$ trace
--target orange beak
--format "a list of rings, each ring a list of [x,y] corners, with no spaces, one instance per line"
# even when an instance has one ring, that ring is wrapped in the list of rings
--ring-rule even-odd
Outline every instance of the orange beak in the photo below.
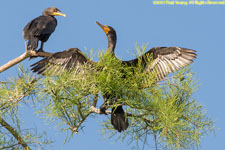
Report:
[[[107,33],[111,30],[110,29],[107,25],[103,25],[96,21],[96,25],[97,24],[102,28],[106,35],[107,34],[109,34]]]

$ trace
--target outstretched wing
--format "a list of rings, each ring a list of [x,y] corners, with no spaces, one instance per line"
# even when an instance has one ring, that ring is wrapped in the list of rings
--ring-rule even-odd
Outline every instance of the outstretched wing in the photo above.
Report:
[[[154,47],[156,48],[151,48],[150,50],[140,57],[142,57],[142,61],[144,64],[146,73],[147,72],[152,72],[157,74],[158,80],[159,81],[165,78],[170,72],[174,72],[181,68],[190,64],[194,61],[192,60],[197,58],[196,57],[197,55],[195,50],[187,49],[188,48],[172,47]],[[127,64],[129,65],[133,64],[133,65],[137,64],[139,59],[138,58],[130,61],[126,61]],[[147,57],[151,56],[153,59],[144,59]]]
[[[60,52],[55,53],[50,56],[43,59],[31,65],[32,69],[30,69],[34,72],[36,72],[39,74],[45,75],[46,73],[50,75],[59,75],[66,71],[68,71],[73,70],[75,74],[81,72],[83,69],[83,65],[88,64],[93,64],[94,62],[87,58],[79,49],[75,48],[70,48],[70,49]]]

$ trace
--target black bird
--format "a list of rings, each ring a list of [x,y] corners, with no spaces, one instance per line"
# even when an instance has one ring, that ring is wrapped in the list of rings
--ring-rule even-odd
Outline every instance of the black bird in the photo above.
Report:
[[[141,56],[138,58],[132,60],[126,61],[122,61],[122,63],[127,65],[130,66],[137,66],[138,62],[138,60],[142,60],[141,61],[145,67],[145,71],[148,72],[156,72],[157,74],[158,81],[159,81],[165,78],[170,72],[174,72],[181,68],[190,64],[194,61],[193,60],[194,58],[195,60],[197,55],[195,50],[185,48],[177,47],[154,47],[149,50]],[[103,30],[105,33],[108,39],[108,44],[107,51],[111,52],[115,56],[114,52],[116,45],[117,37],[116,32],[112,27],[107,25],[103,25],[98,22],[96,22]],[[148,56],[152,56],[151,55],[153,56],[153,60],[149,60],[143,59]]]
[[[165,77],[171,72],[175,72],[180,68],[190,64],[196,57],[196,51],[189,49],[177,47],[156,47],[151,49],[141,56],[141,58],[147,55],[151,56],[151,53],[153,57],[153,61],[148,61],[143,58],[142,62],[145,67],[145,73],[152,72],[157,72],[157,81],[161,80]],[[74,69],[78,72],[82,71],[82,65],[89,64],[87,65],[92,65],[95,63],[87,58],[79,49],[75,48],[71,48],[62,52],[55,53],[50,56],[43,59],[39,61],[32,65],[32,71],[41,74],[45,75],[46,72],[54,75],[58,75],[67,70]],[[129,127],[128,120],[124,115],[124,111],[121,105],[117,107],[112,109],[111,122],[114,128],[120,132],[125,130]],[[111,26],[103,25],[97,22],[97,23],[103,30],[107,36],[108,40],[108,44],[107,51],[111,53],[115,57],[114,51],[116,44],[117,39],[116,32]],[[127,65],[136,67],[140,59],[138,58],[128,61],[122,61],[122,63]],[[103,95],[105,101],[105,105],[108,101],[115,101],[117,100],[112,93]],[[102,108],[101,106],[101,110],[104,111],[104,103]]]
[[[152,48],[144,54],[138,58],[132,60],[126,61],[122,61],[122,63],[127,65],[130,66],[136,67],[138,66],[138,62],[140,59],[143,66],[144,66],[144,70],[147,74],[149,72],[153,72],[157,73],[157,77],[156,81],[159,81],[166,77],[170,72],[174,72],[183,67],[188,65],[193,62],[193,58],[195,60],[197,55],[195,50],[187,49],[188,48],[172,47],[154,47],[156,48]],[[128,121],[124,114],[124,110],[123,110],[122,106],[117,106],[119,107],[112,108],[111,118],[111,122],[115,129],[119,131],[120,132],[126,130],[128,126],[129,126]],[[96,22],[103,30],[107,36],[108,40],[108,44],[107,51],[111,52],[115,57],[114,50],[116,45],[117,37],[116,32],[111,26],[103,25],[98,22]],[[109,101],[115,101],[116,99],[113,95],[105,94],[107,95],[103,96],[105,101],[103,105],[101,110],[104,111],[105,103]],[[151,61],[147,59],[144,59],[148,56],[152,56],[153,57]]]
[[[45,41],[46,42],[50,36],[54,31],[57,25],[57,21],[55,17],[53,16],[63,16],[65,17],[66,15],[62,13],[61,12],[58,8],[52,7],[48,7],[50,8],[46,8],[42,13],[42,15],[36,18],[31,21],[25,26],[23,30],[23,34],[25,42],[26,51],[29,50],[36,50],[36,49],[38,46],[38,41],[41,41],[41,45],[39,50],[37,51],[43,51],[43,46]]]

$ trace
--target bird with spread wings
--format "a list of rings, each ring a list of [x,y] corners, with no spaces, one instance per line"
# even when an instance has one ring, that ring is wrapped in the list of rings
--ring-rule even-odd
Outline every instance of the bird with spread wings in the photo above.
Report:
[[[127,61],[120,61],[127,66],[138,67],[139,60],[144,67],[144,71],[147,73],[151,72],[156,73],[157,79],[155,80],[159,81],[165,78],[169,73],[174,72],[181,68],[186,66],[192,63],[194,59],[196,59],[197,55],[195,50],[185,48],[177,47],[154,47],[149,50],[145,53],[137,58]],[[32,71],[43,75],[47,72],[49,72],[53,75],[58,75],[65,71],[74,69],[76,74],[82,71],[82,66],[87,64],[93,66],[97,63],[87,58],[79,49],[75,48],[70,48],[70,49],[52,54],[52,55],[41,60],[32,65]],[[111,117],[111,122],[114,128],[120,132],[126,130],[129,125],[127,117],[125,117],[124,111],[122,105],[112,108]],[[107,25],[103,25],[98,22],[96,22],[102,29],[106,35],[108,40],[108,44],[107,51],[112,54],[113,57],[116,57],[114,51],[116,46],[117,38],[116,31],[112,27]],[[117,98],[114,95],[106,93],[103,97],[105,102],[112,101],[116,101]],[[144,59],[147,56],[152,56],[152,60]],[[105,112],[105,105],[102,105],[101,111]]]

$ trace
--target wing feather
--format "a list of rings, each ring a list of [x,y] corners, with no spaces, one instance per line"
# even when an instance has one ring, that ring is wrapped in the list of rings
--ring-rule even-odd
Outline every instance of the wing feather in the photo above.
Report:
[[[160,70],[159,74],[161,74],[158,79],[159,80],[161,80],[167,76],[170,72],[174,72],[181,68],[190,64],[194,61],[192,60],[197,58],[196,57],[197,55],[195,50],[188,49],[184,48],[176,47],[158,47],[151,49],[149,52],[153,53],[153,62],[145,62],[147,63],[146,66],[151,69],[146,71],[152,71],[152,68],[154,68],[158,66],[161,66],[162,70]],[[157,60],[158,59],[160,60]]]
[[[154,60],[150,59],[143,59],[146,60],[151,60],[153,61],[143,61],[145,67],[145,71],[148,72],[156,73],[159,81],[165,78],[170,72],[174,72],[183,67],[188,65],[192,63],[195,58],[196,60],[197,55],[195,50],[185,48],[175,47],[154,47],[156,48],[152,48],[143,55],[139,57],[143,57],[152,56]],[[123,61],[123,63],[125,63],[129,65],[137,65],[139,59],[141,58],[137,58],[129,61]]]
[[[73,70],[75,74],[81,72],[82,70],[82,66],[86,64],[89,64],[94,63],[94,62],[88,59],[79,49],[75,48],[71,48],[62,52],[58,52],[53,54],[52,55],[41,60],[31,65],[32,69],[30,69],[34,72],[36,72],[39,74],[45,75],[46,73],[50,75],[59,75],[66,71],[68,71]]]

